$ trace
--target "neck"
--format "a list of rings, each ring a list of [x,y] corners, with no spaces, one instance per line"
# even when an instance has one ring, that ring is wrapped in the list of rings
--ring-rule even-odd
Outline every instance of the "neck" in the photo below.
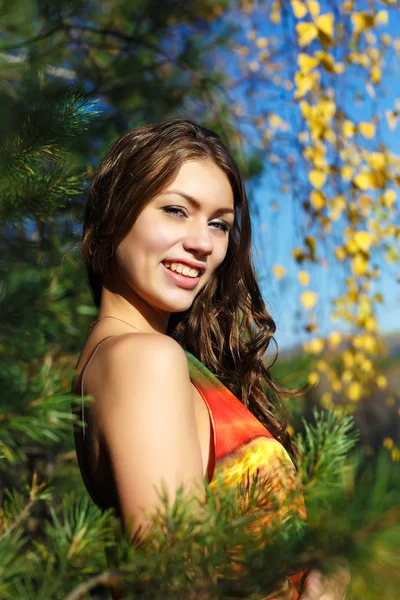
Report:
[[[128,298],[103,286],[100,308],[97,319],[107,316],[113,316],[123,320],[145,333],[161,333],[165,334],[168,324],[169,314],[156,311],[141,299],[132,293]]]

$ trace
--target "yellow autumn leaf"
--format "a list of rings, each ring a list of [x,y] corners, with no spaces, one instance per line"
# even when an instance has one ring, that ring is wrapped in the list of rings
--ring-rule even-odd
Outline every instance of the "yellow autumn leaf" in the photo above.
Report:
[[[367,172],[362,172],[364,173],[360,173],[353,178],[353,182],[356,187],[363,191],[367,190],[369,188],[374,188],[376,187],[375,183],[375,179],[373,173]]]
[[[342,356],[341,356],[345,369],[350,369],[353,365],[354,363],[354,359],[353,355],[349,350],[345,350],[342,354]]]
[[[352,260],[351,265],[351,269],[353,274],[357,276],[361,276],[365,274],[367,270],[368,265],[368,261],[362,254],[358,253],[357,253]]]
[[[314,372],[310,372],[308,376],[308,382],[311,386],[315,386],[319,384],[320,378],[319,374],[317,372],[313,371]]]
[[[280,4],[278,3],[274,3],[271,8],[270,16],[269,19],[272,23],[276,24],[280,24],[281,23],[281,19]]]
[[[388,110],[385,113],[389,128],[393,131],[396,127],[397,123],[397,114],[392,111]]]
[[[296,100],[303,97],[306,93],[312,89],[316,81],[315,77],[312,73],[308,73],[296,72],[295,77],[296,88],[295,97]]]
[[[339,194],[331,200],[329,208],[329,217],[331,221],[337,221],[341,216],[346,207],[346,201],[345,197],[341,194]]]
[[[374,137],[376,128],[375,129],[375,124],[370,122],[360,122],[358,126],[358,128],[363,137],[369,140],[373,138]]]
[[[335,350],[340,344],[342,340],[342,336],[340,332],[336,331],[332,331],[328,336],[328,341],[330,350]]]
[[[396,194],[394,190],[392,189],[388,189],[382,194],[381,198],[380,198],[383,205],[387,208],[391,208],[395,202],[396,200]]]
[[[326,202],[323,193],[319,190],[313,190],[310,195],[310,202],[315,209],[319,210],[324,207]]]
[[[334,17],[333,13],[328,13],[323,15],[322,15],[315,19],[315,23],[318,29],[318,32],[322,33],[325,36],[330,40],[332,40],[334,32]]]
[[[370,316],[365,319],[364,320],[364,326],[367,331],[371,331],[376,332],[378,328],[376,320],[371,314]]]
[[[346,369],[342,372],[341,377],[341,379],[343,384],[348,384],[351,380],[352,382],[353,376],[352,371],[348,369]]]
[[[391,452],[391,460],[394,462],[400,462],[400,449],[398,448],[393,448]]]
[[[315,107],[316,112],[323,120],[328,121],[333,117],[336,111],[336,105],[334,101],[330,99],[326,98],[320,101]]]
[[[318,371],[322,373],[326,373],[329,369],[327,362],[324,360],[321,359],[316,362],[315,366],[317,370]]]
[[[381,10],[383,11],[379,11],[375,16],[375,23],[382,24],[387,24],[388,22],[388,12],[385,10]]]
[[[365,252],[368,252],[370,247],[373,240],[373,237],[371,233],[367,231],[357,231],[354,235],[354,240],[359,249]]]
[[[283,278],[286,274],[286,268],[278,264],[274,264],[272,268],[275,276],[278,280]]]
[[[387,378],[383,375],[379,375],[376,379],[376,383],[379,388],[382,389],[386,388],[387,386]]]
[[[350,239],[347,241],[346,248],[347,252],[350,254],[355,254],[358,250],[358,248],[354,240],[355,239]]]
[[[305,352],[317,355],[321,353],[324,347],[324,340],[320,338],[316,338],[308,342],[304,343],[303,345]]]
[[[343,135],[347,138],[353,137],[355,133],[356,129],[355,125],[349,120],[347,119],[343,122],[342,127],[342,131]]]
[[[361,195],[359,199],[359,205],[363,216],[367,216],[370,214],[372,206],[373,201],[372,200],[369,196],[365,195]]]
[[[308,119],[311,113],[312,108],[308,102],[304,100],[302,100],[299,104],[302,115],[305,119]]]
[[[316,241],[314,236],[307,236],[304,238],[304,242],[308,249],[311,255],[314,256],[315,252],[316,245]]]
[[[360,366],[361,370],[365,373],[372,373],[373,369],[373,364],[371,360],[365,358],[360,364]]]
[[[383,441],[383,447],[384,447],[389,450],[390,450],[394,447],[394,443],[393,439],[389,437],[385,437]]]
[[[302,73],[307,73],[310,71],[319,64],[319,60],[313,56],[308,55],[304,53],[299,53],[298,58],[298,64],[300,69]]]
[[[314,167],[317,169],[323,170],[327,168],[328,164],[327,163],[327,159],[325,155],[326,150],[326,146],[320,146],[314,145],[312,148],[312,152],[310,156],[310,161],[312,161]],[[314,131],[312,127],[309,128]]]
[[[277,114],[271,113],[268,118],[268,119],[270,126],[276,129],[278,128],[286,132],[289,128],[289,124]]]
[[[377,170],[382,169],[385,167],[386,163],[386,157],[384,153],[378,152],[372,152],[372,153],[368,155],[367,160],[369,164],[372,168]]]
[[[307,0],[307,6],[310,13],[314,18],[318,16],[320,12],[320,7],[319,2],[318,2],[315,0]]]
[[[304,24],[303,22],[296,25],[296,30],[298,38],[298,42],[300,46],[305,46],[309,44],[313,40],[317,37],[318,33],[317,27],[312,23],[308,22]]]
[[[354,402],[356,402],[361,399],[362,393],[362,388],[360,383],[356,381],[352,381],[349,385],[347,389],[347,394],[348,399]]]
[[[358,347],[362,348],[365,352],[372,354],[373,353],[377,350],[377,343],[375,339],[372,335],[368,334],[363,334],[365,335],[358,336],[354,340],[353,342],[354,346],[357,338],[358,342]]]
[[[256,40],[255,45],[260,49],[265,48],[268,44],[268,39],[265,37],[261,37]]]
[[[370,76],[371,74],[371,81],[375,84],[379,84],[381,80],[382,72],[380,66],[377,64],[375,64],[371,69]]]
[[[353,25],[354,31],[356,34],[370,28],[374,26],[374,16],[368,13],[364,12],[353,12],[351,18]]]
[[[343,167],[340,171],[340,173],[342,177],[345,181],[350,181],[351,177],[352,179],[353,172],[353,168],[349,165],[347,164],[343,166]]]
[[[300,0],[291,0],[291,4],[292,8],[294,14],[297,19],[303,18],[307,13],[307,9],[304,3]]]
[[[310,171],[308,175],[308,179],[315,189],[319,190],[325,183],[327,178],[327,173],[323,171],[316,169],[314,169]]]
[[[316,57],[325,69],[327,71],[330,73],[334,73],[338,72],[336,67],[340,64],[335,64],[334,57],[326,52],[324,51],[319,51],[314,53]],[[340,71],[340,66],[339,69]]]
[[[335,248],[335,255],[338,262],[342,262],[345,260],[346,256],[346,251],[342,248],[338,248]]]
[[[306,286],[309,284],[310,278],[310,274],[307,272],[303,270],[298,273],[298,277],[299,281],[302,286]]]
[[[317,295],[315,292],[309,291],[305,291],[301,294],[300,301],[302,305],[305,309],[310,310],[314,307],[317,302]]]

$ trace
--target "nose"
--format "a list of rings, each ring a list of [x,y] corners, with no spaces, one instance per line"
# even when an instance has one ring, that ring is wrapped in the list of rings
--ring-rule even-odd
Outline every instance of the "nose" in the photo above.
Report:
[[[183,243],[185,250],[194,252],[197,254],[208,255],[212,253],[213,247],[213,241],[210,229],[208,223],[203,225],[198,222],[195,225],[194,223],[184,238]]]

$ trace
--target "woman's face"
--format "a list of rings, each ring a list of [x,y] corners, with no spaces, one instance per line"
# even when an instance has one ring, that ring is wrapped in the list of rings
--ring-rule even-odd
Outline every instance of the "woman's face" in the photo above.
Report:
[[[228,246],[229,232],[234,220],[234,201],[232,189],[226,174],[208,158],[201,160],[191,160],[183,164],[174,180],[159,195],[149,202],[140,214],[131,230],[117,248],[116,255],[117,277],[123,280],[123,287],[157,310],[168,313],[186,311],[192,304],[194,299],[224,259]],[[173,269],[188,266],[187,262],[199,270],[197,278],[178,273]]]

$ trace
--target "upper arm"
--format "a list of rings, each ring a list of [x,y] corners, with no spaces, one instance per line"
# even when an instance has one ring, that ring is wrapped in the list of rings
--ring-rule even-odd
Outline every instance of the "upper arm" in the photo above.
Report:
[[[191,385],[186,356],[179,344],[170,338],[148,334],[132,334],[119,339],[102,358],[103,365],[99,365],[99,377],[96,396],[96,418],[100,433],[103,437],[111,460],[122,516],[126,525],[134,518],[134,532],[140,526],[145,527],[148,523],[143,509],[149,509],[153,512],[162,505],[157,493],[161,489],[161,483],[165,484],[171,503],[175,500],[177,487],[182,483],[186,490],[203,479],[203,468]]]

